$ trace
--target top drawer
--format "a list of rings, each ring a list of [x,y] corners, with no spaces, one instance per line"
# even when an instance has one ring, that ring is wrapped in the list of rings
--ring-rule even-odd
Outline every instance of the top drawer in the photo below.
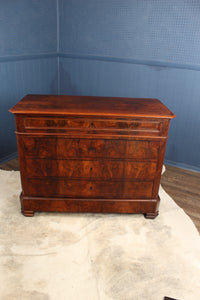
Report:
[[[117,119],[90,117],[56,117],[46,116],[42,117],[30,116],[23,116],[18,128],[18,131],[23,132],[46,133],[56,133],[75,134],[79,133],[84,134],[92,134],[115,135],[127,135],[131,136],[135,135],[144,136],[158,136],[165,135],[168,127],[168,120],[154,119],[129,119],[131,118],[123,119]]]

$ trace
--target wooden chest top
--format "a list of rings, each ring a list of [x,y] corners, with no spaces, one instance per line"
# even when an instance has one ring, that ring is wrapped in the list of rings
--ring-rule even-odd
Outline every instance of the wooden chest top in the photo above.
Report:
[[[136,118],[139,117],[164,118],[170,119],[176,116],[161,102],[157,99],[135,98],[109,97],[85,96],[72,96],[42,95],[27,95],[12,108],[9,111],[15,114],[25,114],[58,115],[74,115],[78,116],[85,115],[91,116],[130,117]]]

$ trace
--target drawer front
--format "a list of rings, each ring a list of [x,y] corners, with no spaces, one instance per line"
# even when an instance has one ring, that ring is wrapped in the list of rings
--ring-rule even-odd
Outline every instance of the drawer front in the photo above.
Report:
[[[147,178],[153,180],[155,176],[156,172],[157,164],[156,162],[139,162],[127,161],[111,160],[113,161],[105,160],[60,160],[40,159],[36,159],[26,158],[26,165],[27,173],[29,178],[58,177],[64,177],[74,179],[86,178],[91,179],[101,179],[105,180],[120,179],[142,179]]]
[[[27,186],[28,190],[28,196],[57,197],[80,198],[112,198],[110,199],[119,198],[128,198],[132,199],[143,198],[150,198],[152,194],[153,182],[140,182],[126,181],[124,182],[120,181],[116,182],[112,181],[103,181],[71,180],[61,179],[57,180],[39,179],[30,179]]]
[[[157,159],[158,157],[159,146],[160,146],[159,142],[151,141],[139,141],[129,140],[127,141],[126,156],[128,158],[137,160],[140,159],[145,159],[149,160],[153,159]]]
[[[89,133],[95,131],[95,133],[101,132],[105,130],[110,134],[114,133],[127,134],[137,134],[140,132],[141,134],[150,132],[153,135],[158,135],[161,130],[162,121],[157,120],[139,119],[135,120],[125,119],[127,120],[115,119],[111,119],[107,118],[103,119],[95,117],[89,117],[85,118],[77,117],[42,117],[24,117],[24,127],[26,132],[36,131],[47,132],[53,132],[66,131],[70,132],[81,131],[85,131]]]
[[[23,137],[23,143],[24,155],[28,157],[49,158],[65,159],[74,158],[109,158],[116,159],[114,158],[125,159],[139,159],[156,160],[158,156],[159,145],[159,141],[147,141],[125,140],[115,139],[111,140],[107,139],[70,139],[64,138],[42,137]]]

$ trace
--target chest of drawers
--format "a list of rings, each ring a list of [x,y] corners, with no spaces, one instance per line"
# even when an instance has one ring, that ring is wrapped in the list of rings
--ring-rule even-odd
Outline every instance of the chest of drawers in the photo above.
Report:
[[[17,140],[22,188],[22,192],[20,197],[22,212],[25,216],[33,216],[35,211],[64,212],[90,212],[113,213],[143,213],[148,218],[154,218],[158,215],[159,205],[159,197],[158,192],[167,139],[170,120],[176,116],[157,99],[149,99],[77,96],[31,95],[27,95],[10,110],[15,116]]]

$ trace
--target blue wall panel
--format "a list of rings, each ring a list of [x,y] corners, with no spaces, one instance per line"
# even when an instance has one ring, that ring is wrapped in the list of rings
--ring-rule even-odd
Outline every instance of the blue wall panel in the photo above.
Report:
[[[14,116],[7,111],[25,95],[29,93],[38,93],[42,94],[57,93],[58,82],[57,65],[57,0],[20,0],[16,1],[12,0],[1,0],[0,3],[0,91],[0,161],[4,161],[13,155],[16,151],[16,140],[14,132]]]
[[[0,56],[35,54],[48,53],[57,51],[57,40],[56,0],[8,0],[1,0],[0,3]]]
[[[15,104],[24,96],[31,93],[40,94],[57,94],[57,58],[44,58],[42,59],[37,59],[21,61],[9,62],[1,62],[0,65],[0,160],[5,160],[8,156],[17,151],[16,144],[16,139],[14,133],[15,129],[14,122],[14,116],[7,111]]]
[[[60,62],[61,94],[70,94],[127,97],[147,97],[158,98],[170,108],[177,116],[171,123],[168,143],[166,153],[166,160],[177,163],[181,166],[189,167],[193,169],[200,170],[200,143],[199,132],[200,124],[199,111],[200,85],[200,72],[190,70],[186,70],[167,68],[154,67],[150,66],[103,61],[98,61],[82,59],[60,58]]]
[[[181,0],[170,0],[166,1],[158,0],[89,0],[84,1],[80,0],[60,0],[60,52],[98,55],[112,57],[134,58],[134,59],[177,63],[200,64],[200,40],[199,36],[200,24],[200,0],[185,1]]]

